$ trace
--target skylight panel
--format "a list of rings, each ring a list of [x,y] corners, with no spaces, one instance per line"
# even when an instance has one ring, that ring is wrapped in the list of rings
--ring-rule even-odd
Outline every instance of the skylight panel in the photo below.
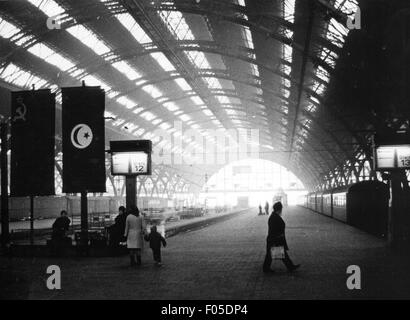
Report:
[[[150,43],[154,42],[152,40],[141,27],[129,13],[122,13],[124,14],[119,14],[115,16],[120,23],[127,29],[136,40],[138,43],[143,44]]]
[[[286,44],[283,44],[283,52],[284,58],[287,62],[292,63],[292,59],[293,51],[292,47]]]
[[[173,112],[177,110],[179,110],[179,108],[175,103],[171,102],[167,102],[163,104],[164,107],[170,111]]]
[[[30,41],[34,39],[34,36],[30,35],[21,34],[21,29],[14,25],[0,18],[0,37],[4,38],[9,39],[17,45],[19,46],[23,46],[30,43]]]
[[[321,66],[320,65],[317,69],[316,73],[317,77],[326,82],[329,82],[330,76],[327,70],[326,70]]]
[[[342,48],[345,41],[345,37],[348,35],[349,29],[338,22],[333,18],[329,21],[328,29],[326,34],[326,38],[337,46],[341,48]]]
[[[317,104],[320,104],[320,102],[316,97],[312,96],[311,95],[310,99]]]
[[[50,17],[52,17],[65,13],[65,10],[53,0],[28,0],[28,2],[29,2],[35,6],[45,14]]]
[[[292,23],[294,23],[295,5],[295,0],[285,0],[284,3],[284,19]]]
[[[138,128],[140,129],[136,130],[133,134],[136,136],[140,136],[146,131],[142,128]]]
[[[199,105],[203,105],[205,104],[203,100],[198,96],[194,96],[190,98],[192,99],[191,100],[195,103],[193,104]]]
[[[156,99],[162,96],[163,95],[161,91],[156,87],[153,85],[150,84],[143,87],[142,88],[147,94],[152,95],[150,96],[154,99]]]
[[[20,29],[14,25],[0,18],[0,37],[2,37],[6,39],[12,38],[12,37],[17,34],[22,30]]]
[[[136,86],[140,86],[146,83],[148,80],[144,79],[142,79],[140,80],[135,83]]]
[[[75,37],[85,45],[92,49],[95,53],[99,55],[103,55],[111,51],[109,47],[106,45],[100,40],[98,38],[95,34],[82,25],[75,25],[65,30],[68,32],[73,36]]]
[[[118,118],[114,121],[113,121],[112,125],[116,127],[117,127],[123,124],[124,122],[125,124],[125,120],[120,118]]]
[[[213,77],[203,77],[204,81],[207,83],[209,88],[214,89],[223,89],[222,85],[221,84],[217,78]]]
[[[177,11],[160,11],[159,14],[161,18],[168,28],[178,40],[196,40],[181,12]]]
[[[152,113],[148,111],[144,112],[142,115],[141,113],[141,117],[148,121],[150,121],[156,118],[156,116]]]
[[[137,104],[133,101],[129,99],[124,96],[120,97],[116,100],[119,104],[120,104],[124,106],[128,109],[130,109],[134,108]]]
[[[163,122],[165,123],[161,123],[159,126],[161,129],[166,130],[172,127],[171,126],[169,123]]]
[[[225,104],[231,104],[231,103],[230,99],[226,96],[216,96],[216,99],[220,102],[218,103]]]
[[[124,74],[129,80],[134,81],[137,79],[142,77],[142,75],[127,63],[124,61],[118,61],[120,62],[115,62],[111,64],[112,66],[120,72]]]
[[[334,4],[334,7],[346,14],[349,15],[353,14],[357,11],[358,5],[358,1],[356,0],[336,0]]]
[[[334,67],[335,67],[337,58],[338,58],[338,55],[332,51],[324,47],[320,55],[320,58],[328,64],[329,66]]]
[[[143,111],[145,109],[142,107],[138,107],[132,111],[134,112],[132,113],[137,114]]]
[[[285,64],[282,66],[282,68],[283,72],[287,75],[290,75],[291,71],[291,67],[289,65]]]
[[[235,110],[230,109],[225,109],[226,114],[229,115],[235,115],[236,117],[237,113]]]
[[[0,78],[7,82],[23,88],[32,88],[33,84],[37,89],[50,85],[46,80],[39,77],[30,72],[24,70],[12,63],[10,63],[4,68],[0,70]]]
[[[201,111],[207,116],[213,116],[213,115],[212,111],[208,109],[205,109]]]
[[[313,113],[317,111],[317,106],[311,103],[309,103],[306,108],[306,111]]]
[[[69,60],[65,58],[46,45],[41,43],[37,43],[27,49],[29,52],[43,60],[59,68],[60,70],[65,71],[74,67],[76,65]]]
[[[282,82],[285,87],[289,88],[291,87],[291,83],[289,79],[285,78],[282,78]]]
[[[150,54],[152,58],[154,58],[157,62],[163,69],[163,70],[167,72],[176,70],[172,63],[169,60],[162,52],[155,52]]]
[[[188,57],[191,62],[192,63],[199,69],[210,69],[212,68],[204,53],[200,51],[184,51],[184,52]]]
[[[323,84],[316,81],[314,81],[313,89],[316,93],[320,95],[324,93],[324,90],[325,88]]]
[[[180,88],[184,91],[192,91],[192,88],[187,82],[184,78],[178,78],[174,80]]]
[[[243,26],[243,36],[246,46],[250,49],[254,49],[254,46],[251,32],[248,26]]]
[[[186,122],[192,119],[191,118],[191,117],[185,114],[180,115],[179,117],[182,121]]]
[[[118,91],[114,91],[110,90],[112,91],[106,92],[107,96],[111,99],[113,99],[120,94]]]

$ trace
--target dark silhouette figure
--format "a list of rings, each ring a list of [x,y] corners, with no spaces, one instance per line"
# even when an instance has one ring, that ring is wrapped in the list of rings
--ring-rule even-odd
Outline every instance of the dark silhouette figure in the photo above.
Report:
[[[124,236],[125,227],[127,215],[126,213],[126,209],[124,206],[120,206],[118,210],[119,213],[115,219],[115,223],[113,225],[109,227],[110,239],[110,245],[113,246],[118,246],[120,242],[124,242],[126,240]]]
[[[66,234],[69,228],[71,221],[67,216],[67,211],[62,210],[59,217],[55,220],[52,226],[52,235],[51,240],[49,243],[51,251],[52,256],[63,256],[67,247],[71,246],[72,240],[70,237],[66,236]]]
[[[266,202],[265,207],[265,214],[268,215],[269,215],[269,204],[270,203]]]
[[[67,216],[67,212],[66,210],[62,210],[59,217],[56,219],[52,226],[53,231],[52,234],[52,239],[55,240],[62,240],[66,237],[66,233],[69,229],[69,228],[71,221]]]
[[[285,258],[281,259],[290,273],[294,271],[301,266],[299,265],[294,265],[289,256],[287,252],[289,249],[286,240],[285,233],[285,229],[286,225],[281,216],[283,206],[282,206],[281,202],[276,202],[273,207],[273,211],[268,221],[268,232],[266,248],[266,253],[265,260],[263,266],[263,271],[267,273],[270,272],[274,272],[271,268],[272,259],[271,252],[271,247],[276,246],[283,246],[285,251]]]
[[[150,233],[144,237],[146,241],[149,241],[150,245],[151,250],[152,248],[153,256],[154,260],[157,266],[161,266],[162,265],[161,260],[161,243],[165,248],[166,246],[166,240],[162,236],[161,234],[157,232],[157,230],[156,226],[153,226]]]
[[[261,203],[259,206],[259,215],[263,215]]]

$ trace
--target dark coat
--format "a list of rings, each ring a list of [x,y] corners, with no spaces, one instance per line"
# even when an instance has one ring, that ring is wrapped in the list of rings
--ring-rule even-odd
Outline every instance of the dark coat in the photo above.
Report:
[[[124,212],[123,214],[119,214],[115,219],[115,224],[116,232],[117,232],[121,235],[123,235],[124,234],[126,221],[127,216]]]
[[[148,235],[147,235],[144,237],[147,242],[148,240],[150,244],[150,248],[154,250],[159,250],[161,247],[161,242],[165,248],[166,244],[166,241],[163,236],[159,233],[155,231],[150,231],[152,232]]]
[[[285,228],[286,226],[284,221],[281,217],[281,216],[274,212],[273,211],[270,217],[269,216],[268,225],[268,231],[267,242],[268,246],[284,246],[285,250],[289,250],[286,240],[285,233]]]
[[[71,222],[71,221],[68,217],[64,216],[59,216],[55,221],[52,226],[53,231],[52,236],[52,238],[61,238],[65,237],[65,233],[69,230],[69,226]]]

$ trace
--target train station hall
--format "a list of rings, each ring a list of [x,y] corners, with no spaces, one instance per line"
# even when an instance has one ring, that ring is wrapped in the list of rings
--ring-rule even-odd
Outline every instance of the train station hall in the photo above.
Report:
[[[0,300],[159,300],[164,301],[235,300],[238,304],[211,305],[185,315],[185,309],[162,303],[162,314],[188,316],[244,313],[250,301],[295,300],[410,300],[410,0],[0,0]]]

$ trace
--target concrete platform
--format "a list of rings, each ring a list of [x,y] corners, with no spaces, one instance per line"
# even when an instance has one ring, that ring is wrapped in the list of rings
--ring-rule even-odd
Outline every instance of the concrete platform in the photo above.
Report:
[[[257,216],[257,208],[234,218],[194,231],[177,235],[168,239],[168,246],[163,251],[163,268],[153,267],[151,251],[146,247],[143,257],[143,266],[137,269],[128,267],[128,257],[55,259],[45,258],[0,258],[0,298],[43,299],[379,299],[410,299],[410,260],[406,257],[393,253],[385,247],[385,242],[344,224],[299,207],[289,207],[284,210],[284,218],[287,223],[287,235],[291,256],[296,263],[302,263],[302,268],[297,273],[288,274],[280,262],[275,262],[273,266],[277,272],[271,275],[262,274],[268,216]],[[52,264],[59,265],[62,273],[62,289],[51,291],[46,288],[45,282],[47,278],[46,267]],[[362,289],[350,291],[346,286],[346,270],[349,265],[360,265],[362,276]]]
[[[165,223],[158,226],[158,231],[167,238],[174,236],[180,233],[187,232],[198,229],[203,228],[215,223],[225,221],[245,212],[244,208],[221,213],[207,214],[203,216],[189,219],[178,220],[178,221]],[[35,230],[39,233],[43,232],[42,236],[36,236],[32,244],[29,239],[18,240],[14,240],[11,242],[9,255],[16,257],[48,257],[53,256],[51,253],[51,248],[47,244],[47,239],[51,238],[51,231],[45,229],[41,230]],[[92,257],[109,257],[127,254],[127,249],[123,246],[114,250],[108,246],[102,245],[101,244],[97,246],[89,246],[87,256]],[[61,255],[67,258],[72,258],[79,255],[73,233],[68,236],[72,239],[72,245],[64,248],[64,253]],[[150,228],[150,223],[147,221],[147,228]],[[76,227],[77,231],[80,229]]]

